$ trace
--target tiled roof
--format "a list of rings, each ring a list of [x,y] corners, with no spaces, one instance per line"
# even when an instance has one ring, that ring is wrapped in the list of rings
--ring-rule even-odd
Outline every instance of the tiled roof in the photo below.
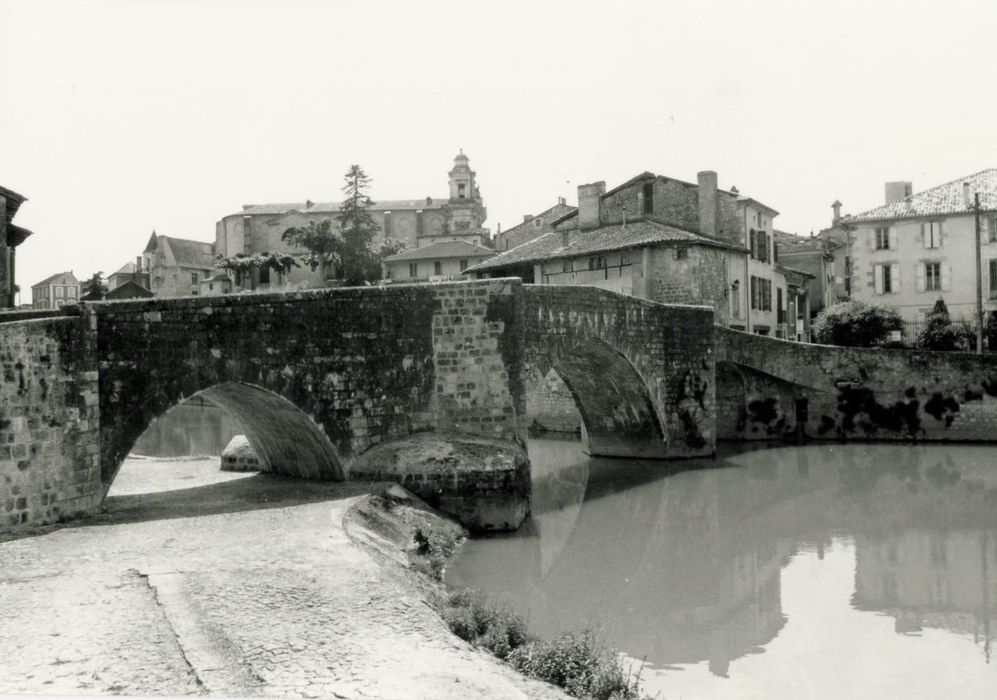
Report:
[[[445,258],[468,258],[477,257],[481,258],[496,255],[494,250],[475,245],[466,241],[446,241],[419,248],[406,250],[385,258],[384,262],[397,262],[411,260],[418,260],[430,258],[440,259]]]
[[[158,236],[160,240],[167,240],[177,265],[181,266],[203,268],[211,268],[214,264],[214,248],[212,243],[162,236]]]
[[[256,205],[246,205],[243,210],[229,216],[270,215],[281,215],[293,211],[309,214],[338,213],[340,209],[340,202],[298,202],[296,203],[283,203]],[[417,199],[376,201],[370,208],[371,211],[391,211],[414,210],[440,208],[450,202],[449,198],[427,198]]]
[[[66,284],[70,285],[79,284],[79,282],[75,276],[71,271],[67,271],[54,274],[33,285],[32,288],[49,285],[55,283],[58,278],[65,278],[65,280],[57,283],[62,284]]]
[[[105,299],[148,298],[154,296],[154,293],[132,280],[129,280],[110,291],[105,295]]]
[[[651,220],[637,220],[622,224],[609,225],[589,230],[554,231],[522,244],[470,268],[469,271],[480,272],[553,259],[566,258],[651,245],[686,243],[742,251],[740,247]],[[564,234],[568,237],[568,245],[564,246]]]
[[[136,272],[136,266],[134,262],[128,262],[123,266],[111,275],[124,274],[131,274]]]
[[[806,237],[778,230],[774,230],[774,236],[779,248],[779,254],[789,253],[814,252],[823,252],[824,241],[815,237]]]
[[[891,204],[886,204],[851,217],[845,217],[842,223],[856,223],[870,221],[913,218],[949,214],[963,214],[972,211],[972,196],[979,191],[981,208],[986,211],[997,211],[997,168],[990,168],[909,196]],[[969,183],[971,202],[968,208],[964,200],[963,183]]]
[[[571,214],[576,211],[576,207],[559,202],[545,211],[539,213],[530,219],[508,229],[502,232],[502,236],[506,236],[524,227],[530,227],[535,226],[535,219],[541,219],[546,225],[551,225],[552,222],[562,220],[567,214]]]

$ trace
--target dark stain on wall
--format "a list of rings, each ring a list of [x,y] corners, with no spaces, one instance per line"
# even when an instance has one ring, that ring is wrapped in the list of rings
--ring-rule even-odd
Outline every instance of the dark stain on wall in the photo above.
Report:
[[[839,388],[838,409],[842,416],[838,434],[857,431],[872,435],[881,430],[914,436],[920,431],[919,404],[918,400],[897,401],[891,406],[880,404],[877,400],[874,392],[867,387],[843,386]]]
[[[926,412],[937,420],[944,421],[947,428],[954,422],[955,414],[959,412],[960,408],[959,404],[953,397],[944,397],[940,392],[935,392],[925,404],[924,408]]]

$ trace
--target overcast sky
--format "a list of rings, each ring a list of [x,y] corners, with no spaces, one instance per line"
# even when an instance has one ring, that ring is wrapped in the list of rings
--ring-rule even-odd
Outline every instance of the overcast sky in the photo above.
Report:
[[[884,181],[912,179],[915,191],[997,165],[994,125],[997,121],[997,2],[763,1],[710,2],[429,2],[225,0],[0,0],[0,184],[29,197],[16,221],[36,233],[18,250],[18,281],[24,288],[59,270],[112,272],[141,252],[151,231],[212,242],[215,221],[249,203],[338,199],[343,172],[357,162],[374,178],[374,200],[447,195],[447,173],[459,148],[468,153],[489,211],[488,227],[509,227],[565,196],[575,204],[577,184],[605,179],[609,188],[644,170],[693,181],[700,170],[716,170],[722,187],[732,186],[780,211],[777,228],[805,234],[829,224],[831,203],[838,197],[852,214],[882,203]]]

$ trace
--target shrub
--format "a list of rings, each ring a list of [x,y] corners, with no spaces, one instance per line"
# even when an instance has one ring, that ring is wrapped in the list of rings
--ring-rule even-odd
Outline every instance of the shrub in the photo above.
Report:
[[[816,342],[836,345],[869,347],[882,344],[888,340],[891,332],[902,330],[902,321],[896,312],[886,308],[853,300],[837,303],[823,310],[816,318],[812,326],[813,337]]]
[[[639,673],[633,674],[629,668],[625,668],[619,655],[612,650],[602,647],[590,630],[580,634],[564,633],[549,641],[533,641],[513,651],[507,659],[519,672],[564,688],[570,695],[606,700],[613,698],[627,699],[640,697],[639,684]]]
[[[927,317],[925,326],[919,333],[915,341],[915,347],[926,350],[946,351],[969,350],[975,343],[975,334],[966,323],[955,324],[952,322],[944,300],[940,298],[935,304],[932,310]]]
[[[465,589],[449,595],[442,614],[444,620],[455,634],[463,639],[488,650],[501,659],[507,658],[511,651],[523,645],[527,640],[526,625],[520,617],[505,606],[491,603],[479,592],[473,589]]]

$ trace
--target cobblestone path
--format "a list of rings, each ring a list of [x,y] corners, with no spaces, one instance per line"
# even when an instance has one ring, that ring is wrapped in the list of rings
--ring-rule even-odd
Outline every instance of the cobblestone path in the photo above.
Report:
[[[500,663],[451,636],[404,574],[392,571],[350,540],[343,528],[343,515],[359,495],[361,486],[304,483],[262,476],[146,497],[125,497],[95,524],[62,528],[0,543],[0,693],[39,693],[383,698],[562,697],[550,687],[523,680]]]

